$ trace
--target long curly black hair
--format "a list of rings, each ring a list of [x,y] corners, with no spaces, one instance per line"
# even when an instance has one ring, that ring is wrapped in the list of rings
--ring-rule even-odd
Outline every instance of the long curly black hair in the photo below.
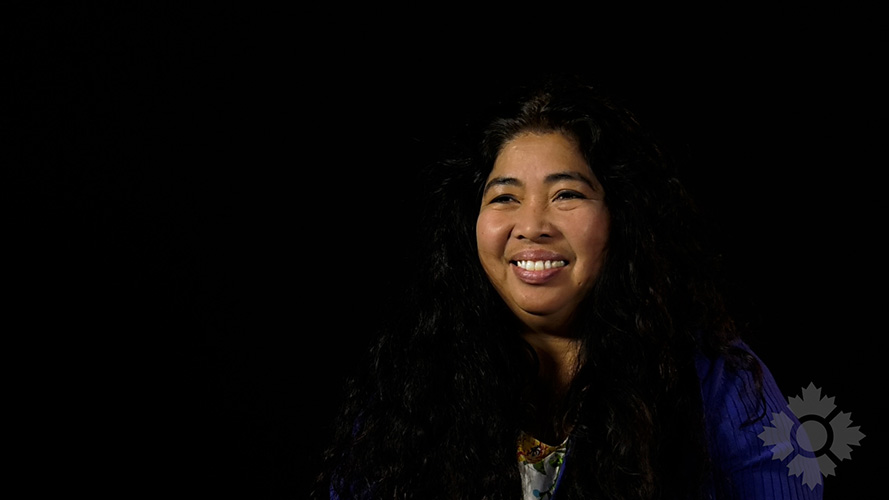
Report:
[[[630,113],[603,96],[581,79],[558,77],[522,87],[497,102],[464,136],[464,147],[429,171],[421,269],[397,320],[388,325],[370,352],[367,366],[350,381],[336,436],[327,452],[317,494],[321,499],[334,490],[339,498],[420,499],[519,499],[522,495],[515,446],[529,410],[521,395],[537,379],[537,360],[532,349],[518,336],[514,318],[489,282],[478,260],[475,230],[483,185],[503,144],[523,132],[560,132],[575,139],[604,190],[611,220],[607,257],[592,291],[581,306],[575,325],[580,348],[575,377],[554,417],[553,426],[570,431],[570,444],[558,493],[559,499],[609,499],[698,498],[710,473],[699,384],[694,365],[695,355],[728,356],[736,366],[756,370],[751,358],[731,346],[738,335],[720,290],[717,258],[706,238],[707,227],[668,161]]]

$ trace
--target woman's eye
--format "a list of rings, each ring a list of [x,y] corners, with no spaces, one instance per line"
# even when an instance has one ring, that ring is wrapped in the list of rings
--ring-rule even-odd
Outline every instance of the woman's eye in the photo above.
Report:
[[[584,199],[587,197],[580,192],[567,190],[565,191],[561,191],[556,194],[555,198],[556,200],[577,199]]]
[[[491,199],[490,203],[508,203],[516,200],[515,199],[512,195],[500,195]]]

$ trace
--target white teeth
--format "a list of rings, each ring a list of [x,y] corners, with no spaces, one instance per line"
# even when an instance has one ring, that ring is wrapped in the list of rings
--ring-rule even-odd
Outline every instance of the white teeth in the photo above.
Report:
[[[558,261],[552,261],[549,260],[545,261],[517,261],[516,264],[520,268],[531,271],[537,271],[546,270],[554,268],[564,267],[567,263],[566,261],[556,260]]]

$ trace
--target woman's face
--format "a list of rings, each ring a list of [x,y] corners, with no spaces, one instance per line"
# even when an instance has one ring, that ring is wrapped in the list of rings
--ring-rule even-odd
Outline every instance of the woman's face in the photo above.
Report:
[[[593,286],[604,260],[609,234],[609,215],[604,199],[604,191],[573,140],[560,133],[526,133],[511,140],[504,145],[486,182],[476,229],[479,258],[491,282],[514,314],[531,330],[562,334],[569,324],[578,305]]]

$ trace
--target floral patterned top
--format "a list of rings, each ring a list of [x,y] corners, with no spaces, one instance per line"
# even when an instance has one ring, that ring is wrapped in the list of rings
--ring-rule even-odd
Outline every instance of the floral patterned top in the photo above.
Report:
[[[519,437],[517,454],[523,486],[524,500],[549,500],[553,498],[557,484],[557,480],[562,469],[567,445],[567,439],[562,443],[556,446],[546,444],[523,432]]]

